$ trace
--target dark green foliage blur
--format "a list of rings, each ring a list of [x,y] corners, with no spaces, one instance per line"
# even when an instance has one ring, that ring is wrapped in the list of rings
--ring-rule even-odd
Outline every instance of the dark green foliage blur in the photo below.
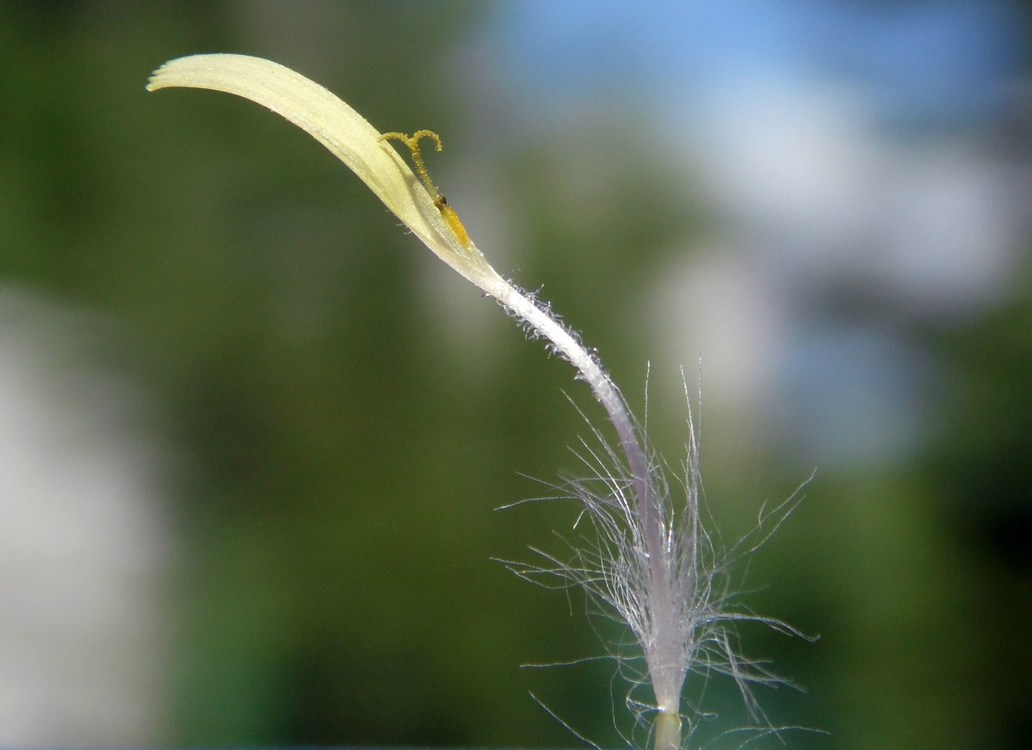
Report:
[[[427,159],[444,192],[462,176],[447,163],[475,155],[522,226],[499,270],[543,294],[600,352],[634,405],[641,405],[650,344],[638,334],[635,295],[677,236],[702,229],[707,219],[690,194],[671,200],[660,154],[612,129],[570,138],[610,185],[595,216],[570,218],[555,143],[493,151],[491,134],[468,132],[456,74],[466,35],[490,3],[332,2],[1,3],[0,16],[0,273],[4,282],[113,320],[123,344],[94,354],[142,384],[153,400],[154,420],[176,456],[169,494],[176,554],[170,572],[170,671],[166,726],[154,742],[165,746],[296,745],[576,746],[578,742],[531,699],[530,690],[572,726],[609,746],[620,744],[610,714],[624,717],[623,692],[606,663],[526,671],[523,663],[560,662],[601,653],[578,596],[536,589],[490,559],[520,559],[570,526],[576,509],[553,503],[495,512],[495,507],[547,491],[526,475],[548,480],[577,465],[566,449],[588,430],[563,392],[594,418],[593,404],[570,371],[404,232],[359,181],[308,136],[252,104],[208,91],[144,92],[148,73],[167,59],[196,52],[230,51],[272,58],[328,86],[384,130],[435,129],[447,148]],[[775,721],[827,729],[831,735],[789,733],[787,746],[833,748],[1020,748],[1030,735],[1032,568],[1029,551],[1032,287],[1019,302],[970,328],[912,334],[948,376],[937,401],[939,425],[926,453],[892,471],[820,473],[800,509],[751,566],[752,607],[821,636],[815,644],[743,630],[744,647],[807,689],[759,692]],[[708,444],[707,496],[715,507],[727,496],[752,519],[761,500],[787,497],[810,469],[776,454],[736,454],[732,437]],[[658,443],[678,461],[682,403],[657,406]],[[732,685],[714,686],[716,704],[736,702]]]

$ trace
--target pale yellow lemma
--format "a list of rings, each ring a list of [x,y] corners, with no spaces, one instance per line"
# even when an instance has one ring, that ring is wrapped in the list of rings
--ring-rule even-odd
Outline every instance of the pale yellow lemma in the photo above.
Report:
[[[348,166],[397,217],[432,251],[464,277],[493,296],[502,297],[508,284],[497,274],[465,232],[456,230],[457,218],[449,206],[447,215],[436,205],[434,198],[395,149],[381,138],[382,134],[354,109],[325,88],[286,67],[265,59],[235,54],[203,54],[174,59],[161,66],[151,77],[147,88],[151,91],[174,87],[198,88],[224,92],[246,98],[270,109],[309,133]]]

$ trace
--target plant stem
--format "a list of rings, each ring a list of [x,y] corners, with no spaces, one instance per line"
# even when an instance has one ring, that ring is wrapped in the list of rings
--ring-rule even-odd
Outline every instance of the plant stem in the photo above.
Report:
[[[654,750],[680,750],[681,734],[681,719],[679,713],[660,710],[655,722]]]
[[[598,360],[567,329],[533,301],[507,282],[502,281],[498,288],[487,290],[517,317],[524,321],[543,337],[576,368],[606,412],[612,424],[627,462],[633,488],[637,518],[643,537],[649,572],[649,630],[642,644],[660,714],[656,720],[655,750],[678,750],[680,743],[680,694],[684,677],[681,620],[671,576],[669,547],[663,515],[651,486],[649,462],[623,397]]]

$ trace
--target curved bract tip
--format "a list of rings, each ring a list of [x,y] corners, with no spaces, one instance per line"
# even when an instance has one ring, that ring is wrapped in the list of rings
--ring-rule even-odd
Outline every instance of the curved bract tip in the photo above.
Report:
[[[432,251],[464,277],[494,297],[507,283],[497,274],[465,233],[456,232],[451,210],[446,216],[406,162],[370,123],[349,105],[320,85],[286,67],[266,59],[234,54],[201,54],[174,59],[161,66],[150,77],[147,89],[153,91],[175,87],[198,88],[234,94],[264,106],[306,131],[346,164],[398,218]]]

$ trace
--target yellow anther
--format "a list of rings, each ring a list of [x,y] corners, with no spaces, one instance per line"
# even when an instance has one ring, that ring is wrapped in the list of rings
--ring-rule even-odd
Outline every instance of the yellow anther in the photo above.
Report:
[[[465,248],[469,248],[472,243],[462,223],[454,210],[448,205],[444,196],[438,196],[435,202],[444,219],[453,233]]]
[[[411,136],[400,132],[390,132],[382,134],[379,141],[398,140],[405,144],[410,151],[415,170],[421,181],[431,195],[436,206],[450,229],[463,246],[468,248],[471,244],[469,236],[454,210],[448,204],[447,200],[440,192],[431,179],[422,157],[419,142],[424,138],[429,138],[434,142],[436,150],[440,152],[444,147],[438,134],[426,129],[414,132]]]

